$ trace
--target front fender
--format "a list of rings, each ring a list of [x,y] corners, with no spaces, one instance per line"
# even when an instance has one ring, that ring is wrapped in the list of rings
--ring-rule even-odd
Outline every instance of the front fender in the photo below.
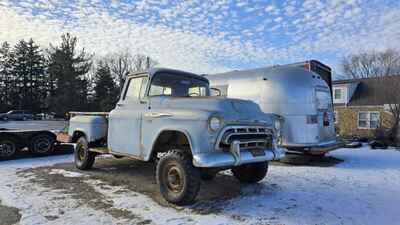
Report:
[[[164,131],[176,131],[184,134],[187,139],[189,143],[191,152],[193,155],[200,152],[204,151],[208,151],[212,145],[209,144],[208,129],[208,125],[207,120],[180,120],[169,118],[170,123],[164,125],[158,126],[157,123],[147,121],[143,123],[142,148],[142,156],[146,161],[150,160],[155,150],[155,145],[157,140]],[[162,119],[166,121],[166,118]]]

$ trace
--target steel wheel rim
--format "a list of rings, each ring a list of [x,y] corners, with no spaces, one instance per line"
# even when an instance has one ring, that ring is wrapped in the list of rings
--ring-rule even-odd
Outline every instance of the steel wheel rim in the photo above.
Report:
[[[77,152],[78,159],[81,161],[85,158],[85,149],[82,145],[78,145]]]
[[[166,177],[167,187],[169,190],[175,193],[180,193],[183,189],[183,177],[182,173],[178,167],[174,166],[170,166],[167,171]]]
[[[2,141],[0,144],[1,148],[0,146],[0,155],[4,157],[4,156],[7,157],[12,156],[15,152],[16,151],[14,143],[10,141]]]

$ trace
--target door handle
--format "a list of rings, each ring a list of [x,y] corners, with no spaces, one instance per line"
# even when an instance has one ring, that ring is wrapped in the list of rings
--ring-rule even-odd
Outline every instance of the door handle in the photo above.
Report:
[[[145,113],[144,116],[148,118],[155,118],[168,117],[172,117],[173,115],[169,113],[155,112],[147,112],[149,113]]]

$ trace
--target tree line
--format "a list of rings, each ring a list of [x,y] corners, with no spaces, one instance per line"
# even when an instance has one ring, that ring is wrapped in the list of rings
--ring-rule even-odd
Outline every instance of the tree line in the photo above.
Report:
[[[68,33],[61,36],[61,43],[57,45],[50,44],[48,48],[42,48],[32,40],[21,40],[12,47],[7,41],[0,43],[0,112],[11,110],[29,110],[36,113],[43,112],[53,112],[62,117],[67,111],[108,111],[113,108],[117,100],[125,78],[130,72],[145,70],[157,64],[153,59],[141,54],[134,54],[127,52],[110,54],[96,59],[94,53],[89,53],[83,48],[79,49],[77,45],[78,39]]]

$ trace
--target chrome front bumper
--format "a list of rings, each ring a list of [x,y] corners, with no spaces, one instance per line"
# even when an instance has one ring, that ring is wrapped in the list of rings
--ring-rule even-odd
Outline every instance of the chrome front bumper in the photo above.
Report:
[[[252,150],[240,149],[238,141],[234,141],[231,145],[229,152],[219,151],[209,153],[193,154],[193,162],[194,166],[199,167],[207,168],[216,167],[225,167],[236,166],[251,163],[270,161],[274,160],[278,160],[284,157],[286,152],[284,148],[268,149],[261,150],[263,154],[256,156],[251,153]]]

